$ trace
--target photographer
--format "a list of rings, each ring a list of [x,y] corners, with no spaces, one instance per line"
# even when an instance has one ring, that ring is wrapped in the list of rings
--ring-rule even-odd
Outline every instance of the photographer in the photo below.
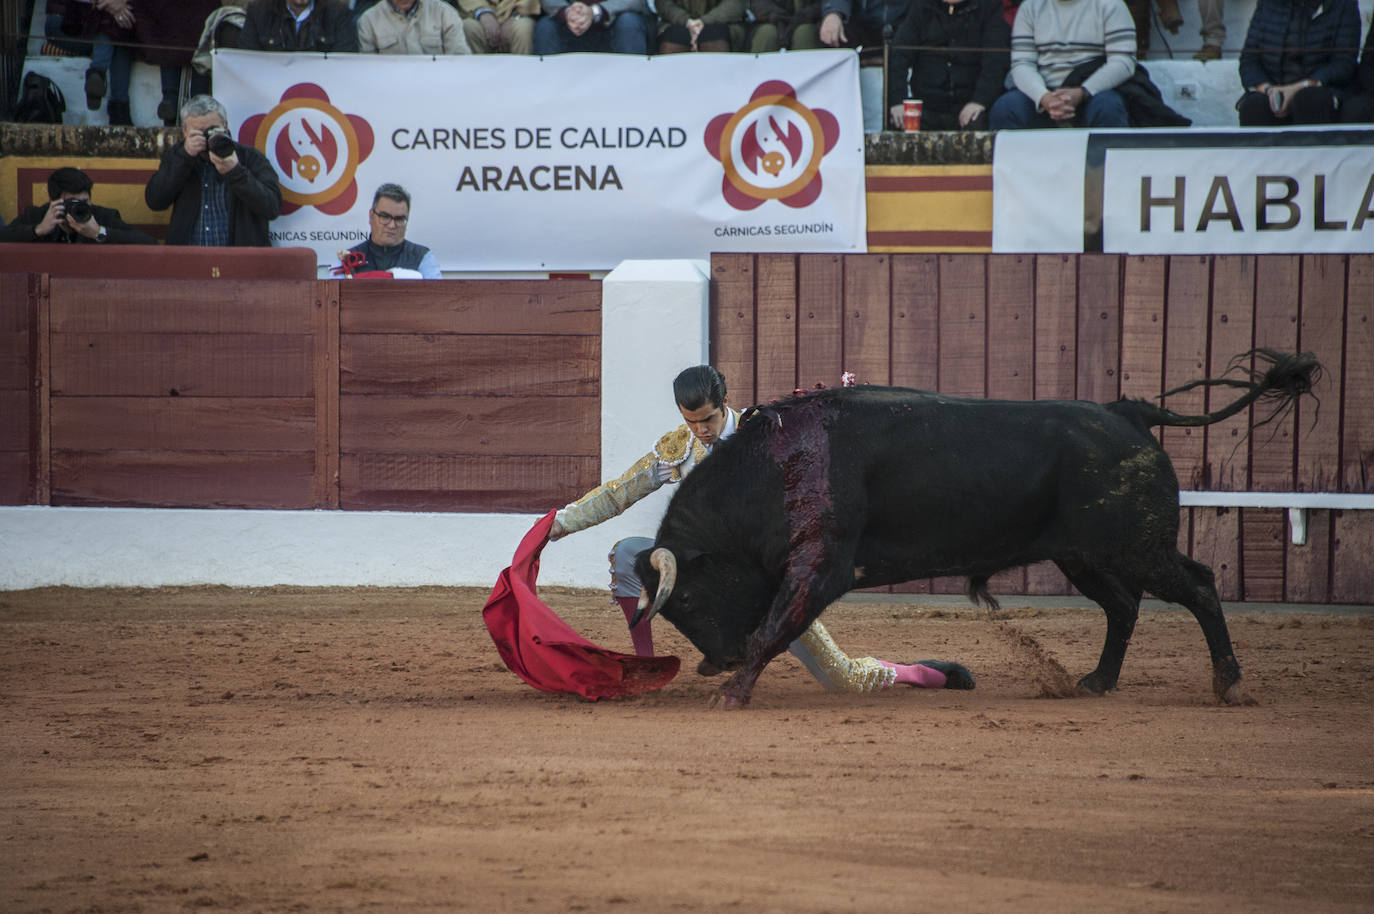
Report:
[[[6,227],[0,229],[0,242],[9,243],[39,242],[66,243],[155,244],[156,239],[126,224],[117,210],[94,205],[90,201],[93,182],[83,171],[73,167],[55,169],[47,181],[50,202],[39,206],[30,206]]]
[[[234,142],[228,128],[228,115],[222,104],[209,95],[198,95],[188,100],[179,113],[184,142],[164,151],[157,171],[145,187],[145,201],[154,212],[172,207],[167,237],[168,245],[221,246],[271,246],[267,223],[281,214],[282,198],[276,172],[265,156],[253,147]]]

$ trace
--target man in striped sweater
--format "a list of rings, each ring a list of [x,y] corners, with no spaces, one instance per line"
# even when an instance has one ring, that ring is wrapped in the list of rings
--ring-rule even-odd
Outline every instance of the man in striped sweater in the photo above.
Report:
[[[1010,70],[1015,88],[1003,94],[992,106],[989,119],[992,129],[1062,126],[1129,127],[1125,103],[1115,88],[1130,78],[1135,70],[1135,28],[1129,11],[1121,0],[1027,0],[1019,8],[1012,29]]]

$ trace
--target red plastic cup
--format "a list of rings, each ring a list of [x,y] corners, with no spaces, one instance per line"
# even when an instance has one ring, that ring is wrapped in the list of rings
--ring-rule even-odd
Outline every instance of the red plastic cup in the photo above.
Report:
[[[919,131],[923,104],[922,100],[912,99],[905,99],[903,103],[904,131],[910,133]]]

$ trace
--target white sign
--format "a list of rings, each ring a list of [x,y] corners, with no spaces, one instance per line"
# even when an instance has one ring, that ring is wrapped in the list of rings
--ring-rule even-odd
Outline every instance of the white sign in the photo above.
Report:
[[[1320,253],[1365,253],[1374,251],[1374,128],[1313,128],[1274,130],[1063,130],[999,132],[994,145],[994,252],[1105,252],[1135,254]]]
[[[378,185],[400,183],[414,198],[406,239],[432,248],[443,270],[605,270],[626,259],[703,259],[717,251],[865,252],[864,131],[856,55],[849,51],[711,56],[709,68],[695,55],[647,56],[576,54],[540,58],[506,55],[448,57],[285,54],[224,50],[214,56],[215,95],[227,106],[236,138],[263,151],[277,169],[288,211],[270,224],[275,246],[311,246],[325,265],[368,236],[367,212]]]

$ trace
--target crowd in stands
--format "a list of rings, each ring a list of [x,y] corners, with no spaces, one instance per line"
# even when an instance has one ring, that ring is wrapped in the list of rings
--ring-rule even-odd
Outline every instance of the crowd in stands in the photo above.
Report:
[[[134,56],[160,67],[163,95],[156,114],[166,126],[176,124],[183,71],[189,68],[190,95],[211,92],[211,51],[218,47],[279,51],[409,54],[554,54],[577,51],[637,54],[854,48],[865,65],[882,65],[888,47],[885,108],[895,129],[902,126],[902,99],[923,100],[922,130],[981,130],[1052,126],[1175,126],[1189,123],[1166,105],[1139,60],[1149,46],[1150,0],[49,0],[46,32],[51,43],[92,59],[84,81],[88,109],[106,104],[111,125],[130,125],[129,84]],[[1374,63],[1367,39],[1361,56],[1359,0],[1258,0],[1239,60],[1238,124],[1245,126],[1374,121]],[[1203,41],[1197,60],[1217,60],[1225,33],[1219,0],[1199,0]],[[1161,26],[1175,32],[1182,22],[1176,0],[1153,0]]]

